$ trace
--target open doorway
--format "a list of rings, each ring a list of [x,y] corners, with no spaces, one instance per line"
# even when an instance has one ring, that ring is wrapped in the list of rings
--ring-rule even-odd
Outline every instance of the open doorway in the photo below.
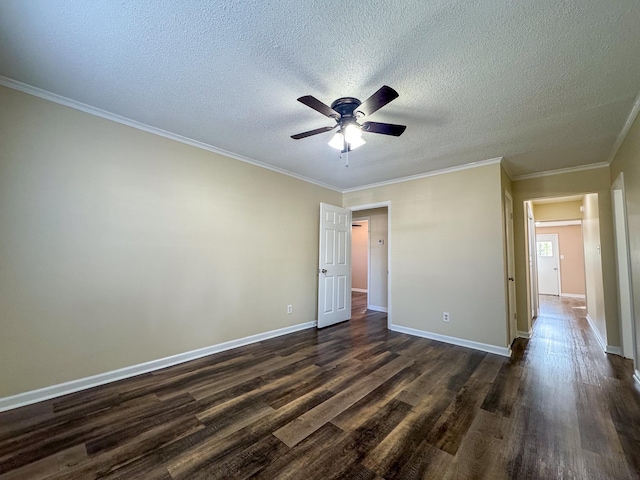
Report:
[[[363,313],[367,310],[368,300],[369,278],[369,240],[370,236],[369,221],[369,217],[363,217],[359,216],[352,220],[352,233],[351,237],[352,245],[351,283],[352,301],[352,314]]]
[[[360,314],[362,309],[386,313],[389,315],[389,220],[389,206],[385,203],[377,205],[370,205],[352,208],[352,280],[351,291],[353,300],[352,305],[352,312]]]
[[[533,318],[535,300],[539,301],[540,311],[535,313],[545,314],[543,305],[561,305],[579,317],[586,317],[603,350],[607,351],[604,306],[604,287],[600,237],[599,200],[597,194],[585,193],[586,194],[554,198],[532,199],[524,207],[530,215],[529,225],[533,224],[535,229],[527,245],[529,253],[533,255],[535,268],[529,268],[529,281],[537,288],[531,288],[529,292]],[[533,298],[533,293],[537,293],[537,298]]]
[[[582,231],[582,219],[584,208],[584,195],[536,200],[531,201],[531,215],[535,231],[534,267],[535,277],[531,281],[537,285],[537,295],[543,295],[561,297],[586,298],[585,264],[584,246],[585,238]]]

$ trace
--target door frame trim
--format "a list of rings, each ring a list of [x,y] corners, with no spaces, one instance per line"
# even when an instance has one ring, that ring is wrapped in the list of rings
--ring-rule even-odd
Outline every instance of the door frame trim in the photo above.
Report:
[[[387,328],[391,330],[392,320],[392,257],[391,253],[392,249],[392,232],[391,228],[392,208],[392,201],[385,201],[366,204],[360,204],[347,207],[343,207],[352,211],[352,217],[354,212],[376,208],[387,208],[387,217],[388,222],[387,229],[387,296]]]
[[[515,229],[514,224],[514,204],[512,195],[505,189],[504,194],[505,200],[503,217],[504,215],[505,229],[506,277],[505,282],[507,298],[507,311],[509,336],[508,343],[510,346],[518,336],[517,307],[517,291],[515,283],[515,246],[514,233]],[[508,277],[512,274],[514,279],[511,287]],[[510,218],[507,218],[507,212],[510,212]],[[511,267],[512,272],[509,272],[509,264]]]
[[[624,172],[620,172],[616,179],[612,182],[611,189],[614,241],[616,263],[616,267],[618,306],[618,316],[621,340],[619,345],[623,354],[624,350],[623,328],[622,321],[622,298],[620,292],[620,272],[618,271],[619,255],[624,254],[627,266],[627,282],[632,296],[633,294],[632,268],[629,249],[630,245],[629,241],[628,220],[626,205],[626,196],[624,180]],[[621,191],[622,195],[622,211],[623,223],[622,228],[624,232],[626,247],[626,252],[619,252],[618,249],[616,222],[616,210],[615,191]],[[633,298],[629,298],[631,321],[631,346],[632,350],[631,354],[634,365],[634,371],[638,370],[638,351]]]
[[[528,294],[530,303],[531,311],[528,315],[528,322],[529,332],[532,328],[533,322],[539,315],[539,304],[538,281],[537,267],[536,236],[536,230],[535,219],[533,211],[533,205],[530,200],[524,202],[525,206],[526,230],[527,235],[526,248],[526,262],[529,267],[529,289]]]

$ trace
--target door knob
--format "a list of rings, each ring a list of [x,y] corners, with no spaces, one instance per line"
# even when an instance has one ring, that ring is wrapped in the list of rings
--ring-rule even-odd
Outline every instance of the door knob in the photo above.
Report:
[[[324,274],[325,274],[327,273],[327,269],[324,269],[324,268],[319,271]]]
[[[514,281],[514,277],[508,277],[509,282],[510,281]]]

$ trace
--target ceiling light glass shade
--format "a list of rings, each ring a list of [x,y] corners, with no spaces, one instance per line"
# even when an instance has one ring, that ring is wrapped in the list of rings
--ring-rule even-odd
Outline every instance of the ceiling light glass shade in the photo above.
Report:
[[[362,133],[360,129],[356,124],[350,124],[345,127],[344,132],[345,138],[347,142],[353,146],[357,140],[361,139]]]
[[[351,150],[355,149],[365,144],[366,142],[363,138],[359,137],[358,137],[353,140],[354,141],[348,142]]]
[[[342,150],[344,146],[344,139],[342,133],[338,132],[332,137],[332,138],[329,143],[330,146],[338,150]]]
[[[357,148],[365,144],[366,142],[361,136],[361,131],[357,126],[353,125],[349,125],[344,129],[345,133],[344,137],[341,132],[337,132],[332,138],[329,143],[330,146],[338,150],[345,151],[345,146],[344,141],[346,136],[348,146],[348,150],[352,150]],[[353,129],[355,129],[355,133],[353,133]],[[350,132],[350,127],[352,128]]]

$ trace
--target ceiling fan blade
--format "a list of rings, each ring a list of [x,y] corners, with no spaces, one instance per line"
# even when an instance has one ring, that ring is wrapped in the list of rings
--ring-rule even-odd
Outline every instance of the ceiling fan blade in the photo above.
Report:
[[[308,96],[303,96],[297,99],[300,102],[306,105],[324,115],[328,117],[335,118],[340,118],[340,114],[336,111],[331,108],[311,95],[306,95]]]
[[[390,124],[386,123],[370,122],[364,122],[362,125],[362,130],[366,132],[382,134],[396,136],[400,136],[405,131],[406,127],[405,125]]]
[[[324,127],[309,131],[301,133],[294,135],[291,136],[291,138],[296,139],[300,139],[308,137],[314,135],[330,131],[334,129],[337,125],[336,126],[326,127]]]
[[[385,85],[366,100],[358,107],[356,108],[356,112],[361,112],[366,116],[370,115],[382,107],[399,97],[399,95],[395,90],[390,87]]]

